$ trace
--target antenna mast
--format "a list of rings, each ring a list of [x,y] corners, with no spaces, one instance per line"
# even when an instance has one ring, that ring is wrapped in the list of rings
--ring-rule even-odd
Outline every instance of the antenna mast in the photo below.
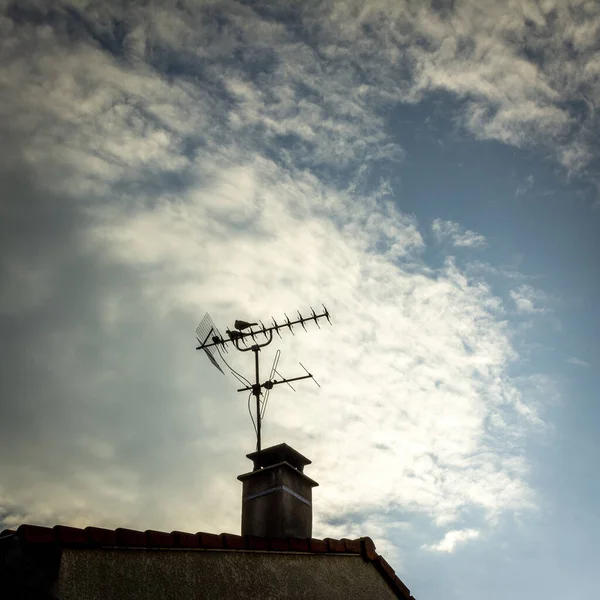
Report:
[[[196,330],[199,346],[195,349],[203,350],[211,362],[219,371],[224,372],[215,357],[215,348],[221,359],[234,375],[244,386],[236,391],[241,392],[250,391],[249,402],[251,396],[255,395],[256,411],[256,422],[249,407],[250,415],[254,423],[257,437],[257,451],[261,451],[261,425],[270,391],[275,385],[285,383],[291,386],[291,382],[311,378],[318,384],[311,373],[300,363],[307,375],[290,378],[283,378],[276,369],[281,351],[277,351],[269,379],[262,383],[260,381],[259,353],[262,348],[269,345],[273,340],[273,331],[281,337],[280,329],[288,329],[294,335],[293,326],[300,324],[306,332],[306,323],[312,321],[320,328],[319,319],[326,318],[331,325],[330,314],[323,305],[323,312],[317,315],[311,307],[311,316],[304,318],[298,310],[298,319],[292,320],[284,313],[286,319],[281,325],[272,318],[272,324],[267,328],[260,320],[257,324],[236,319],[233,329],[226,329],[227,339],[222,336],[207,313]],[[234,346],[239,352],[254,352],[255,382],[251,382],[232,368],[225,360],[220,350],[226,352],[229,344]],[[263,405],[261,410],[261,398],[263,388],[265,391]],[[262,341],[258,341],[255,336],[262,336]],[[275,373],[282,379],[278,380],[274,378]],[[247,340],[253,341],[248,347]]]

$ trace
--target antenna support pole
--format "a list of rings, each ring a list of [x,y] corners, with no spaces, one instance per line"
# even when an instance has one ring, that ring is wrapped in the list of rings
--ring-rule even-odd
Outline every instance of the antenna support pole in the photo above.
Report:
[[[261,348],[269,345],[273,339],[273,331],[281,337],[280,330],[286,328],[293,334],[293,325],[300,324],[306,332],[305,323],[312,320],[320,328],[319,319],[326,318],[331,325],[330,315],[327,309],[323,305],[323,313],[317,314],[311,307],[311,316],[303,317],[298,310],[298,319],[290,320],[286,313],[284,323],[280,324],[272,319],[274,325],[267,327],[260,321],[260,328],[254,329],[258,324],[236,319],[234,330],[226,330],[229,339],[223,338],[207,313],[196,330],[199,346],[195,349],[204,351],[211,362],[219,371],[223,372],[213,353],[215,346],[219,354],[220,358],[242,384],[245,382],[249,385],[238,390],[238,392],[249,391],[255,396],[256,404],[256,417],[257,451],[261,451],[261,397],[263,388],[268,391],[262,409],[263,416],[269,392],[275,385],[286,383],[295,391],[289,383],[309,378],[315,379],[300,362],[307,375],[290,378],[283,378],[276,370],[279,355],[278,351],[269,380],[261,384],[259,366],[259,353]],[[251,384],[245,377],[239,375],[225,360],[220,351],[227,351],[228,344],[232,344],[240,352],[253,351],[255,362],[255,383]],[[257,342],[256,335],[263,335],[265,340],[261,343]],[[254,343],[250,347],[246,343],[246,338],[251,338]],[[282,378],[277,380],[273,377],[276,372]],[[250,410],[250,396],[247,403]]]
[[[261,426],[260,403],[261,388],[259,372],[259,359],[258,354],[261,348],[257,345],[253,345],[252,350],[254,352],[255,364],[255,384],[253,387],[252,391],[255,396],[256,402],[257,428],[257,451],[261,451]]]

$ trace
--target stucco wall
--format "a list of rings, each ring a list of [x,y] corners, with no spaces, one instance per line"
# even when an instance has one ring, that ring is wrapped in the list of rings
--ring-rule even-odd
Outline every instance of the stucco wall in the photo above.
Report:
[[[328,600],[383,600],[396,597],[372,564],[363,560],[360,556],[338,555],[281,554],[254,552],[147,550],[73,550],[65,549],[62,557],[57,592],[61,600],[187,600],[205,598],[247,600],[295,599]]]

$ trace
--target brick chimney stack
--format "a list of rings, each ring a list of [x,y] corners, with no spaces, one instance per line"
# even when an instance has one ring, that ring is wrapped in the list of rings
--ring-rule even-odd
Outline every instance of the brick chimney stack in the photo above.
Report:
[[[242,535],[254,535],[264,537],[291,537],[308,538],[312,537],[312,488],[319,485],[303,473],[304,467],[312,462],[286,444],[282,443],[247,455],[254,465],[253,471],[237,477],[243,483],[242,496]]]

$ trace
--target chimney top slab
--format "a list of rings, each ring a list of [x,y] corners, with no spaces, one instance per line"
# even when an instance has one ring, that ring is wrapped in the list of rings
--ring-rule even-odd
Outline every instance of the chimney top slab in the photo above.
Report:
[[[311,464],[310,460],[285,443],[283,443],[248,454],[247,457],[254,462],[254,470],[258,470],[267,467],[283,462],[287,462],[294,468],[303,473],[304,466]]]
[[[266,473],[271,470],[274,470],[280,467],[284,467],[293,471],[296,477],[300,477],[303,481],[307,482],[311,487],[317,487],[319,484],[315,481],[294,467],[287,461],[283,461],[278,463],[240,475],[236,478],[240,481],[243,481],[250,478],[257,476],[259,474],[258,471],[261,473]]]

